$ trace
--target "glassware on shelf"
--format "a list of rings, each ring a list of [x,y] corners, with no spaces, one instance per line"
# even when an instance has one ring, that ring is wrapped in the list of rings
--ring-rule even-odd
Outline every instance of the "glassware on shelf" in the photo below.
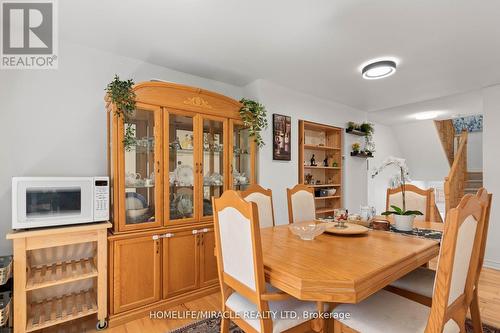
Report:
[[[203,198],[202,202],[203,206],[202,212],[204,217],[213,215],[212,205],[211,201],[213,197],[219,197],[222,193],[224,189],[224,173],[224,154],[222,154],[224,145],[224,122],[222,121],[207,118],[203,120],[203,131],[202,135],[203,139],[203,151],[201,165],[201,170],[203,177]]]
[[[170,220],[179,220],[194,217],[194,187],[195,181],[194,164],[194,121],[193,117],[171,113],[169,116],[169,158],[168,160],[170,193],[169,198],[169,216]]]
[[[205,176],[204,177],[204,185],[209,186],[222,186],[223,184],[223,178],[221,174],[217,173],[212,173],[211,175]]]
[[[239,190],[243,190],[246,186],[250,184],[250,180],[247,175],[251,175],[251,158],[250,153],[252,140],[249,134],[249,130],[242,125],[235,123],[233,129],[233,156],[232,163],[233,171],[232,169],[233,177],[232,181],[233,183],[233,188]]]
[[[237,186],[243,185],[247,185],[249,184],[249,180],[245,173],[241,173],[236,170],[233,170],[233,184]]]
[[[127,121],[134,130],[134,145],[129,149],[125,149],[124,166],[125,172],[125,210],[126,224],[133,224],[155,222],[155,202],[156,198],[154,177],[155,167],[155,140],[154,135],[155,115],[154,111],[143,110],[139,109]]]

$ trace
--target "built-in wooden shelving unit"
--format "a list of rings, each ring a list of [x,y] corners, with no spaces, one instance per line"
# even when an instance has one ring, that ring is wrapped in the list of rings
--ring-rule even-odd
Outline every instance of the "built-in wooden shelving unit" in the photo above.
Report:
[[[299,120],[299,183],[305,184],[315,189],[316,212],[319,217],[333,215],[334,209],[342,207],[343,186],[342,185],[342,173],[343,169],[342,162],[342,139],[343,129],[327,125],[301,120]],[[330,189],[336,189],[333,195],[325,193],[321,194],[321,190],[327,190]],[[315,166],[311,165],[310,160],[314,153],[316,164]],[[308,183],[309,175],[312,176],[313,181]],[[323,164],[326,157],[327,159],[327,165]]]

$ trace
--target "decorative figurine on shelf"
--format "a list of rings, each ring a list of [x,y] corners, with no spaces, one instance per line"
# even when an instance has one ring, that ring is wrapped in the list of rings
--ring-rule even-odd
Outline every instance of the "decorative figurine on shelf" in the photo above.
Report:
[[[332,165],[334,167],[338,167],[338,164],[335,160]]]
[[[310,166],[317,166],[315,158],[315,154],[313,154],[310,160]]]
[[[177,136],[176,139],[172,142],[171,142],[169,146],[170,146],[170,149],[175,150],[181,150],[182,148],[180,144],[179,138]]]
[[[328,158],[329,158],[327,155],[323,161],[323,166],[328,167]]]
[[[305,184],[312,184],[312,178],[313,178],[312,174],[308,173],[305,176]]]
[[[193,147],[193,135],[191,134],[185,134],[185,135],[181,142],[180,142],[182,149],[192,149]]]

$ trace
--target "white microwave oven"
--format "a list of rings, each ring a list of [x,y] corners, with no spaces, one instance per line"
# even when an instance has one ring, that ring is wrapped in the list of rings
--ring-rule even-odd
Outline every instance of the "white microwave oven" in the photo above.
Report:
[[[105,221],[109,220],[109,200],[110,194],[108,177],[13,177],[12,182],[12,229],[24,229]]]

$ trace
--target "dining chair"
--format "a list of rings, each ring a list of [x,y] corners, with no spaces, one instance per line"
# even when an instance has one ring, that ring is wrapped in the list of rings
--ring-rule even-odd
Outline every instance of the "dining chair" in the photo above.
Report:
[[[350,317],[345,320],[335,322],[335,332],[351,332],[355,331],[365,333],[386,332],[403,332],[448,333],[465,332],[465,321],[467,312],[473,297],[473,291],[478,269],[484,226],[483,214],[486,208],[476,196],[469,194],[463,197],[457,208],[451,209],[447,215],[440,253],[431,308],[385,290],[381,290],[358,304],[344,304],[337,307],[334,312],[350,313]]]
[[[421,189],[414,185],[410,184],[405,184],[405,194],[406,210],[417,210],[422,212],[423,216],[416,216],[416,220],[430,221],[435,222],[434,210],[435,200],[434,193],[434,189],[432,188],[425,190]],[[402,208],[402,187],[391,189],[392,188],[387,188],[386,210],[390,210],[392,205]]]
[[[387,290],[430,307],[432,304],[432,298],[435,281],[436,271],[422,267],[409,273],[385,288]],[[483,264],[489,226],[489,221],[492,198],[492,194],[487,192],[486,188],[480,188],[475,196],[481,202],[485,209],[483,215],[484,222],[483,233],[480,246],[479,259],[479,263],[473,291],[473,298],[470,307],[472,323],[475,333],[482,332],[482,321],[480,315],[479,309],[478,286],[479,278]]]
[[[213,198],[215,239],[218,270],[222,299],[222,308],[225,315],[222,320],[220,332],[229,333],[230,318],[242,329],[246,332],[271,333],[283,332],[293,328],[294,332],[303,328],[305,332],[311,329],[312,320],[304,318],[304,313],[314,313],[316,309],[316,303],[301,301],[265,283],[264,270],[257,205],[253,202],[246,202],[236,191],[228,190],[219,198]],[[287,311],[293,311],[299,316],[286,318],[279,315],[283,313],[292,313]],[[277,316],[268,316],[275,313]]]
[[[288,213],[289,217],[289,223],[301,222],[315,220],[316,218],[316,212],[315,205],[314,192],[313,188],[311,188],[303,184],[297,184],[291,189],[287,188]]]
[[[259,219],[259,223],[261,228],[266,227],[271,227],[275,225],[274,218],[274,213],[272,197],[272,190],[264,188],[257,184],[253,184],[245,190],[240,192],[241,197],[247,201],[256,203],[258,210]]]

